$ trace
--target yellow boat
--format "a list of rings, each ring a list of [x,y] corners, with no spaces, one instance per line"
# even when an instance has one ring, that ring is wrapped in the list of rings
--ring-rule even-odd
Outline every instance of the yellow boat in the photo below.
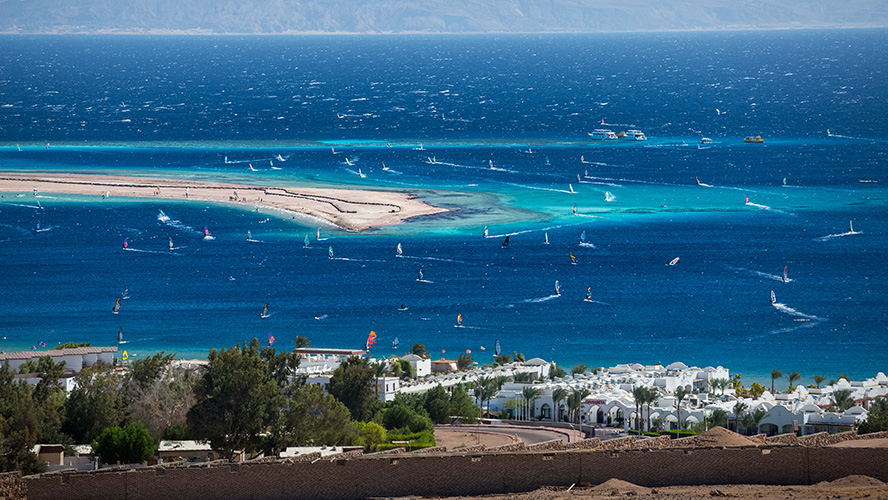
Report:
[[[763,138],[759,135],[758,135],[754,137],[745,137],[744,141],[747,143],[763,143],[765,142]]]

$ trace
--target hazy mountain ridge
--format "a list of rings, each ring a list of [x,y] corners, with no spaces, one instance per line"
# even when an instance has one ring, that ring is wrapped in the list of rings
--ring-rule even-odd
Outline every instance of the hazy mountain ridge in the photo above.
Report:
[[[811,0],[803,6],[776,0],[757,0],[746,2],[719,0],[704,3],[679,0],[652,2],[641,0],[623,0],[616,2],[572,0],[510,0],[485,4],[464,0],[333,0],[329,1],[261,0],[134,0],[125,5],[118,0],[68,0],[62,4],[54,0],[0,0],[0,31],[10,33],[95,33],[110,32],[165,33],[173,32],[266,34],[283,33],[392,33],[415,32],[442,33],[650,31],[732,29],[758,29],[824,27],[888,27],[888,3],[877,0]]]

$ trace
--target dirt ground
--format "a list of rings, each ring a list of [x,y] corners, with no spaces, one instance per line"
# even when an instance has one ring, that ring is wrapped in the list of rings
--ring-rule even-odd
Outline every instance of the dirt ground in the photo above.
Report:
[[[516,437],[509,435],[500,433],[484,432],[462,431],[455,429],[446,429],[436,428],[434,434],[437,446],[445,446],[449,451],[461,446],[469,447],[484,444],[487,448],[512,443],[517,441]]]
[[[575,485],[571,488],[565,487],[546,487],[531,492],[487,495],[472,497],[401,497],[397,500],[432,498],[444,500],[470,499],[482,500],[591,500],[640,498],[656,500],[667,500],[727,498],[767,500],[812,500],[847,499],[888,500],[888,485],[876,479],[866,476],[851,476],[834,481],[807,486],[724,485],[708,486],[676,486],[657,488],[645,488],[624,481],[613,479],[597,486],[583,485]]]

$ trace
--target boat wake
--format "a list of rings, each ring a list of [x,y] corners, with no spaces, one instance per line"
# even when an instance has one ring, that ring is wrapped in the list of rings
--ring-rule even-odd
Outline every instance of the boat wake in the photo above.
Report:
[[[423,283],[430,283],[428,284],[434,283],[434,281],[423,279],[416,279],[415,281]]]
[[[419,260],[425,260],[436,261],[456,263],[465,263],[464,261],[454,260],[455,259],[439,258],[433,257],[417,256],[401,255],[400,258]]]
[[[745,205],[759,208],[765,210],[772,210],[772,208],[771,207],[755,203],[749,202]]]
[[[203,239],[208,241],[211,240],[215,240],[215,237],[211,235],[205,235]]]
[[[585,299],[584,298],[584,302],[588,303],[592,303],[602,305],[610,305],[607,303],[595,300]]]
[[[260,240],[249,238],[245,240],[248,242],[257,243],[264,243],[264,241],[262,240]]]
[[[43,207],[39,205],[37,206],[24,204],[10,203],[3,203],[3,205],[18,206],[18,207],[31,208],[37,210],[41,210],[45,209]]]
[[[813,315],[806,314],[778,302],[771,305],[776,309],[781,312],[792,316],[818,322],[826,320],[817,316]]]
[[[784,280],[782,275],[773,274],[767,273],[745,268],[740,268],[732,267],[728,266],[727,268],[732,270],[746,273],[750,275],[758,276],[764,278],[776,281],[783,282]],[[789,282],[794,281],[793,279],[787,277],[785,282]]]
[[[165,251],[150,250],[142,249],[138,249],[129,247],[122,249],[125,251],[141,253],[159,254],[164,255],[179,255],[170,252],[169,250]]]
[[[836,234],[832,234],[820,237],[814,239],[814,241],[825,241],[836,238],[853,235],[862,234],[862,231],[848,231],[848,232]]]
[[[597,247],[593,244],[588,242],[580,242],[579,245],[580,247],[593,248],[593,249]]]
[[[158,213],[157,219],[162,222],[168,222],[170,221],[170,217],[161,210],[159,210],[159,215]]]
[[[796,310],[781,303],[774,303],[771,305],[781,312],[793,316],[799,324],[790,327],[780,328],[769,333],[774,334],[781,334],[790,332],[804,328],[811,328],[826,320],[826,318],[821,318],[817,316],[803,313]]]
[[[553,192],[569,194],[577,194],[575,191],[535,186],[526,185],[524,184],[508,183],[504,183],[504,184],[525,189],[536,190]]]
[[[561,295],[559,294],[554,294],[546,297],[527,299],[522,301],[522,303],[539,303],[551,300],[557,298],[561,297]]]

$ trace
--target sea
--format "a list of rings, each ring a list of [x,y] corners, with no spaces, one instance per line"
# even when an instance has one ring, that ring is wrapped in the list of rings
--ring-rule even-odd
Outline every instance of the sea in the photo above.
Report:
[[[436,360],[468,353],[479,363],[491,363],[496,348],[564,366],[667,363],[726,367],[749,382],[769,383],[771,370],[800,373],[805,384],[816,375],[862,379],[888,370],[888,29],[611,34],[314,36],[0,36],[0,171],[125,175],[284,186],[344,187],[408,192],[449,212],[362,232],[348,232],[316,219],[240,204],[41,193],[0,193],[0,351],[45,350],[65,342],[118,345],[133,360],[161,351],[192,359],[255,338],[276,348],[291,349],[296,336],[307,336],[315,347],[366,349],[369,332],[377,334],[369,355],[378,358],[402,354],[420,342]],[[647,141],[592,139],[594,129],[644,131]]]

